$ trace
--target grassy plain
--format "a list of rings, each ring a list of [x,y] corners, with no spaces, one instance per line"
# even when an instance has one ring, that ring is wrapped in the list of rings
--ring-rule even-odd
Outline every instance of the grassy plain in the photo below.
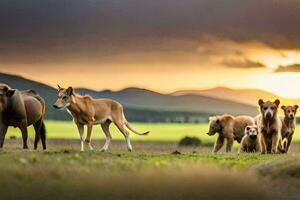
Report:
[[[80,152],[76,127],[70,122],[57,122],[47,121],[48,139],[48,151],[22,150],[19,130],[10,129],[6,139],[4,149],[0,151],[0,189],[1,199],[103,199],[107,200],[148,199],[170,199],[175,200],[188,199],[300,199],[300,147],[298,134],[292,146],[291,152],[287,155],[236,154],[236,145],[233,154],[222,153],[215,154],[211,153],[212,146],[206,145],[198,147],[177,147],[177,141],[184,136],[198,136],[204,143],[211,144],[215,138],[206,136],[207,124],[133,124],[139,131],[150,130],[151,134],[145,137],[132,135],[134,151],[130,153],[126,151],[126,146],[121,134],[112,128],[113,138],[117,139],[112,144],[108,152],[103,153],[98,151],[104,142],[103,135],[98,126],[93,133],[95,151]],[[172,154],[176,150],[181,153]],[[29,145],[32,147],[32,140]]]

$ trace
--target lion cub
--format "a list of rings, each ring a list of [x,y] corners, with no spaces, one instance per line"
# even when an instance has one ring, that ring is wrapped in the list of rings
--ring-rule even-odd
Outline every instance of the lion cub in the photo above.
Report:
[[[287,153],[289,149],[295,131],[296,125],[296,114],[298,107],[298,105],[293,105],[295,106],[282,106],[281,108],[284,112],[284,116],[285,117],[281,118],[282,122],[281,135],[282,136],[281,140],[279,144],[279,151],[282,153]]]
[[[260,152],[261,148],[260,149],[260,144],[258,134],[258,130],[257,126],[247,126],[245,129],[245,134],[243,138],[242,139],[239,151],[238,150],[239,155],[241,152]]]
[[[219,133],[218,139],[215,143],[214,147],[213,152],[217,152],[221,149],[224,144],[224,141],[227,140],[226,148],[226,152],[231,152],[234,140],[238,141],[240,143],[244,135],[244,131],[246,126],[253,125],[255,124],[254,120],[252,117],[248,116],[234,116],[226,114],[219,116],[213,116],[209,118],[209,132],[207,133],[209,136],[213,136],[214,134]]]
[[[260,108],[260,114],[258,118],[257,116],[257,124],[260,137],[261,148],[261,152],[262,154],[269,153],[276,153],[278,152],[278,148],[279,142],[281,138],[281,130],[282,124],[281,120],[278,115],[278,109],[280,102],[277,98],[274,102],[268,101],[264,102],[261,98],[258,102],[258,104]]]

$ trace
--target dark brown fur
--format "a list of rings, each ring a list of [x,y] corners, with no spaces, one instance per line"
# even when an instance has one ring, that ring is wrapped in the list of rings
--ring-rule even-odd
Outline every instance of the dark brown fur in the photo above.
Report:
[[[39,140],[42,139],[43,149],[46,149],[46,142],[44,121],[45,109],[45,105],[44,101],[36,92],[32,90],[24,91],[19,91],[15,89],[12,89],[8,86],[4,84],[0,84],[0,144],[0,148],[2,148],[7,130],[9,126],[17,127],[21,130],[22,134],[23,142],[23,148],[26,149],[28,148],[27,141],[28,136],[27,127],[33,124],[35,131],[35,136],[34,147],[36,150]]]

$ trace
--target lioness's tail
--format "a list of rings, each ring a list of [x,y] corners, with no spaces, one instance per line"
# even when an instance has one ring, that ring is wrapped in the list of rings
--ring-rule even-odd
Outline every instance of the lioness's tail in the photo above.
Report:
[[[126,127],[131,131],[136,134],[139,135],[146,135],[151,131],[149,131],[142,133],[139,132],[134,129],[129,123],[126,119],[124,115],[125,123]]]

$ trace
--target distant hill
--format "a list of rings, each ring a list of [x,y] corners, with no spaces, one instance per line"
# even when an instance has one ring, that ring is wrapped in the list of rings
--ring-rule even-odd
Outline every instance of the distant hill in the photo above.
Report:
[[[218,98],[196,94],[177,94],[173,95],[166,94],[162,94],[149,90],[137,88],[128,88],[118,91],[102,90],[104,91],[96,91],[83,88],[76,88],[75,90],[81,94],[88,94],[96,98],[112,98],[122,103],[125,107],[125,111],[129,120],[140,121],[191,121],[191,119],[195,121],[201,121],[206,120],[209,115],[227,113],[234,114],[246,114],[254,116],[257,112],[256,106],[254,106],[229,100],[225,100]],[[57,93],[56,89],[47,85],[18,76],[0,73],[0,81],[20,90],[31,89],[35,90],[46,100],[47,108],[47,119],[61,120],[64,119],[71,119],[67,112],[53,109],[52,106],[56,99]]]
[[[128,107],[135,108],[143,108],[155,110],[168,111],[180,111],[199,112],[211,114],[231,113],[232,114],[247,114],[254,115],[257,113],[257,109],[253,106],[247,105],[241,103],[225,100],[218,99],[210,97],[199,95],[195,95],[191,94],[174,96],[175,95],[162,94],[147,90],[138,88],[128,88],[115,92],[107,90],[97,92],[97,91],[80,88],[79,87],[76,91],[82,94],[89,94],[95,97],[100,98],[111,98],[117,100],[121,102]]]
[[[210,97],[219,99],[223,99],[237,102],[251,105],[256,106],[257,106],[258,99],[271,100],[280,99],[282,104],[287,104],[291,105],[298,104],[300,103],[300,99],[288,99],[280,97],[272,93],[266,91],[255,89],[232,89],[224,87],[216,87],[216,88],[200,90],[181,90],[173,93],[171,94],[176,96],[181,95],[202,95]]]

